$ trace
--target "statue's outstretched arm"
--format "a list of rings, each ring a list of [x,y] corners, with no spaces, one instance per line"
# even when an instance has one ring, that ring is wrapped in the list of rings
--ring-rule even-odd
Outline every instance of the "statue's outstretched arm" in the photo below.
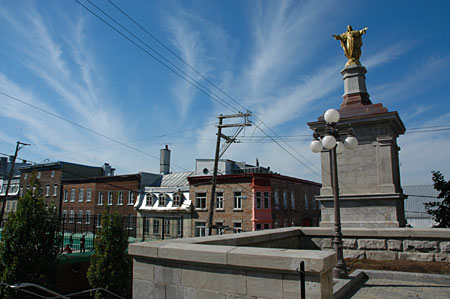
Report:
[[[363,28],[361,31],[360,29],[360,34],[365,34],[367,29],[369,28],[367,27]]]
[[[333,37],[337,40],[341,40],[342,42],[342,38],[338,35],[332,35],[332,37]]]

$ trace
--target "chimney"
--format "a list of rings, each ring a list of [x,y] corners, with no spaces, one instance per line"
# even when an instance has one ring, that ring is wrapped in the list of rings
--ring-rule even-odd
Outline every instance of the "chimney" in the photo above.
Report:
[[[102,166],[103,170],[103,175],[106,176],[114,176],[114,170],[116,170],[112,168],[109,163],[104,163],[103,168]]]
[[[260,159],[256,158],[256,167],[259,167],[259,160]]]
[[[170,171],[170,150],[168,149],[168,145],[166,145],[165,148],[160,150],[160,174],[168,174]]]

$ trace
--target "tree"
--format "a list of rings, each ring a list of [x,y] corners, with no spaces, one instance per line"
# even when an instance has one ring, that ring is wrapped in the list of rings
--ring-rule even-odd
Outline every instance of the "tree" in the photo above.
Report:
[[[127,235],[123,228],[122,217],[116,213],[110,215],[107,209],[102,218],[101,227],[95,239],[94,246],[95,252],[91,258],[87,276],[90,283],[94,288],[103,288],[117,295],[125,296],[130,282],[130,259],[126,251],[128,244],[128,240]],[[97,292],[95,297],[96,299],[105,298],[109,298],[106,293]]]
[[[16,212],[9,215],[2,233],[2,240],[0,244],[0,266],[1,280],[7,284],[27,283],[34,283],[52,289],[56,284],[56,275],[57,257],[59,249],[59,223],[57,214],[54,206],[48,207],[44,200],[39,182],[32,176],[31,183],[32,188],[25,193],[23,197],[19,198]],[[4,298],[24,298],[25,293],[19,293],[9,288],[2,289]]]
[[[429,202],[424,204],[428,214],[432,215],[433,220],[439,224],[434,227],[446,228],[450,228],[450,181],[446,181],[443,175],[439,171],[433,172],[432,171],[433,177],[434,187],[439,193],[438,198],[442,199],[442,202]]]

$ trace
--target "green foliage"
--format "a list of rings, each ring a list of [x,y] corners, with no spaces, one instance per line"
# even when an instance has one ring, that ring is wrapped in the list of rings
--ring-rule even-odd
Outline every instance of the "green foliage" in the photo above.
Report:
[[[94,288],[103,288],[120,296],[125,296],[129,285],[131,276],[130,267],[130,259],[126,251],[128,244],[128,240],[127,235],[123,228],[122,217],[115,213],[111,215],[108,209],[102,217],[101,228],[95,239],[94,246],[95,252],[92,256],[90,266],[88,270],[87,276],[90,283]],[[111,298],[105,292],[97,292],[95,298]]]
[[[450,181],[446,181],[443,175],[438,171],[432,172],[433,176],[434,188],[441,193],[439,193],[438,198],[443,198],[442,202],[430,202],[424,204],[428,214],[432,215],[434,221],[435,221],[439,224],[435,227],[444,228],[450,228]]]
[[[2,233],[2,240],[0,244],[0,266],[1,280],[8,284],[27,283],[35,283],[50,289],[56,285],[56,260],[58,253],[59,236],[58,232],[59,228],[59,223],[55,207],[48,207],[45,202],[41,192],[41,188],[38,181],[33,177],[31,183],[32,189],[29,190],[18,200],[17,211],[9,215]],[[4,298],[24,298],[25,293],[6,288],[2,290]]]

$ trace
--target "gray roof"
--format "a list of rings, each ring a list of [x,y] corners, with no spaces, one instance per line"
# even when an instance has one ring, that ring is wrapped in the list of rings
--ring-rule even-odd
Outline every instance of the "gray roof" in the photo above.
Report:
[[[443,200],[437,198],[439,191],[435,190],[433,185],[413,185],[411,186],[404,186],[402,187],[404,194],[408,195],[408,198],[404,202],[405,214],[406,218],[427,218],[431,219],[430,215],[426,213],[424,203],[431,202],[440,202]]]
[[[182,187],[189,186],[189,181],[188,183],[187,177],[188,177],[194,174],[194,172],[174,172],[176,173],[172,173],[163,175],[162,181],[160,187]]]

